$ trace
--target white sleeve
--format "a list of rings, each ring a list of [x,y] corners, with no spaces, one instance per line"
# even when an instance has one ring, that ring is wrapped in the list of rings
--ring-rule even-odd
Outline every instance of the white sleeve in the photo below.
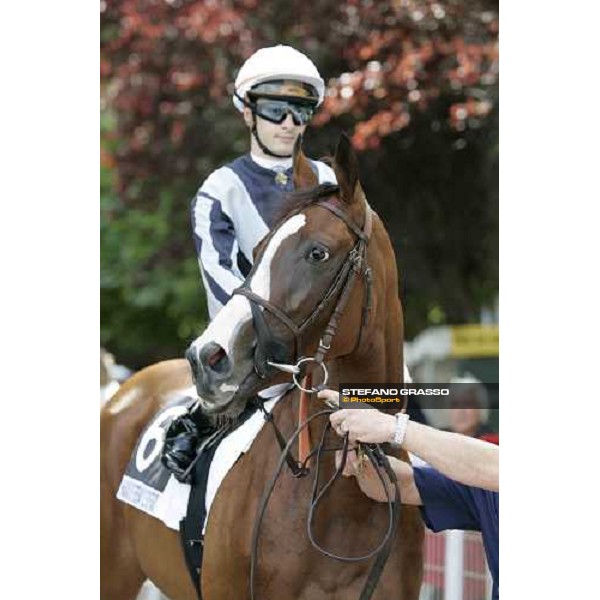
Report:
[[[237,264],[237,258],[239,247],[232,217],[229,213],[230,197],[235,192],[230,169],[224,167],[212,173],[200,188],[192,202],[191,210],[193,234],[199,264],[206,292],[210,319],[212,320],[231,296],[233,290],[240,286],[244,279]]]

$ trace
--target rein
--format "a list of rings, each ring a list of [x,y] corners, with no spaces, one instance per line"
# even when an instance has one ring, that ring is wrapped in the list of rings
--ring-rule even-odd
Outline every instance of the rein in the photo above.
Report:
[[[307,520],[307,535],[312,546],[323,555],[342,562],[354,563],[376,557],[360,595],[359,600],[369,600],[375,590],[391,551],[400,517],[400,492],[397,480],[387,458],[378,445],[359,444],[373,465],[385,491],[388,510],[388,527],[380,543],[364,556],[343,557],[325,549],[316,542],[313,533],[313,523],[318,504],[341,474],[345,466],[348,452],[348,434],[344,435],[341,463],[329,480],[319,490],[319,475],[322,452],[338,450],[340,448],[325,448],[325,438],[332,425],[328,422],[324,430],[317,448],[309,453],[307,459],[316,453],[316,465]],[[250,600],[256,600],[254,588],[256,576],[258,551],[261,529],[268,503],[285,464],[290,464],[291,448],[303,431],[317,418],[331,415],[336,410],[326,409],[313,414],[301,423],[282,449],[278,463],[260,502],[253,530],[250,573]],[[384,471],[395,490],[394,498],[391,497],[383,475]],[[306,471],[305,466],[300,464],[299,469]],[[281,435],[276,428],[279,440]],[[270,421],[275,425],[271,415]]]

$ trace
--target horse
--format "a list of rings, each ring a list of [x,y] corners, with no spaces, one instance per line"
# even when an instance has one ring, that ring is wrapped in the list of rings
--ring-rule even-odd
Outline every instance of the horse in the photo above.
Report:
[[[132,600],[145,578],[151,579],[171,600],[196,600],[197,594],[186,567],[178,534],[160,521],[117,500],[115,495],[138,437],[152,418],[177,392],[195,386],[202,411],[215,420],[236,419],[259,389],[296,378],[299,363],[314,369],[314,382],[333,386],[341,382],[402,382],[403,321],[394,251],[382,221],[369,206],[358,178],[358,161],[348,138],[341,136],[332,162],[338,185],[320,184],[300,147],[294,150],[293,165],[294,191],[284,215],[255,250],[254,265],[246,281],[188,349],[185,360],[164,361],[144,369],[127,381],[101,411],[101,599],[106,600]],[[315,552],[308,539],[306,521],[312,493],[310,479],[283,471],[276,483],[261,528],[260,546],[255,565],[255,599],[358,600],[370,567],[366,562],[338,562]],[[264,426],[247,452],[240,457],[224,479],[211,506],[206,527],[200,591],[204,600],[237,600],[251,598],[249,581],[254,530],[261,497],[281,455],[281,445],[271,427]],[[330,488],[314,516],[313,529],[317,542],[337,555],[358,556],[377,546],[387,528],[387,507],[364,496],[352,478],[341,478]],[[423,525],[417,507],[403,506],[390,554],[372,599],[417,600],[422,578]],[[288,438],[296,431],[301,399],[296,386],[274,405],[271,421]],[[325,406],[313,395],[305,414],[310,440],[319,439],[329,419],[315,417]],[[331,474],[336,469],[334,453],[323,454],[320,469]],[[391,452],[408,461],[404,450]]]

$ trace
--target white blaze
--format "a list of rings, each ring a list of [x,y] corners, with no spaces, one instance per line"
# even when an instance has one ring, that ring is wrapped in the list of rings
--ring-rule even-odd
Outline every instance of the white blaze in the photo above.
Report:
[[[213,342],[221,346],[227,355],[231,356],[231,344],[235,338],[238,329],[247,321],[251,319],[251,312],[248,300],[244,297],[239,295],[234,295],[219,312],[202,335],[194,342],[193,346],[197,352],[208,343]]]
[[[282,225],[273,236],[264,253],[250,283],[250,287],[253,292],[266,300],[270,300],[270,284],[271,264],[274,256],[281,245],[287,238],[294,234],[304,226],[306,222],[306,217],[302,214],[298,214],[291,218]]]
[[[227,355],[231,356],[232,346],[235,341],[237,332],[243,324],[252,319],[250,304],[246,297],[235,294],[219,312],[202,335],[195,341],[193,345],[197,352],[205,345],[210,342],[216,343],[223,348]],[[303,227],[307,218],[303,215],[295,215],[282,225],[273,236],[263,254],[250,283],[250,289],[257,295],[266,300],[270,300],[271,263],[278,249],[284,241]]]

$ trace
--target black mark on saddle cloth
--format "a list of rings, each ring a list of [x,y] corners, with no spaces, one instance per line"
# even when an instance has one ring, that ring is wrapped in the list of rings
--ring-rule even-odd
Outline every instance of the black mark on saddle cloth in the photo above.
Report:
[[[147,499],[143,501],[150,503],[155,502],[159,495],[164,491],[171,474],[161,463],[161,454],[167,428],[174,418],[186,412],[196,400],[187,396],[183,396],[161,410],[152,420],[139,439],[130,460],[125,473],[128,477],[144,484],[144,489]]]

